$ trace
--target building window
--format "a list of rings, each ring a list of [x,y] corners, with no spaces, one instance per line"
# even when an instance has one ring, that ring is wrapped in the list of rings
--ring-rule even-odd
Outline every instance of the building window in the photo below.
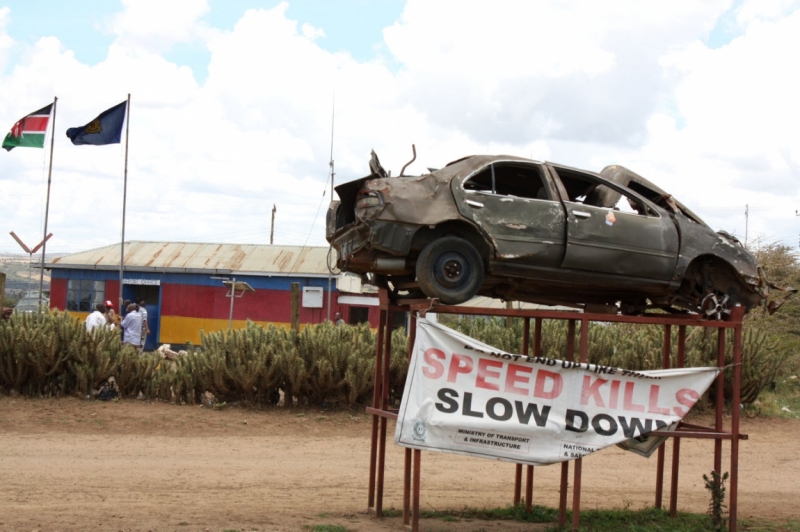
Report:
[[[103,302],[105,290],[105,281],[79,280],[72,279],[68,280],[67,291],[67,301],[66,306],[68,310],[84,312],[91,312],[96,304]]]
[[[369,307],[350,307],[349,312],[348,320],[348,324],[353,325],[359,325],[357,324],[368,322],[369,312]]]

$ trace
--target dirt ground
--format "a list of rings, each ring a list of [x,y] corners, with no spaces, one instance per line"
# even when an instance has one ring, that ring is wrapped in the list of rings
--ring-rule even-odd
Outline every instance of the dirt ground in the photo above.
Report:
[[[278,531],[307,530],[318,524],[342,525],[353,531],[402,530],[401,517],[374,519],[366,513],[371,418],[361,412],[285,409],[254,410],[232,406],[221,410],[197,406],[180,406],[131,400],[104,402],[68,398],[32,400],[4,396],[0,398],[0,530],[121,530],[186,531],[203,530]],[[800,455],[798,447],[799,420],[743,419],[742,430],[751,437],[740,446],[739,521],[780,523],[800,518]],[[423,453],[421,508],[435,510],[507,506],[513,497],[513,464],[437,453]],[[582,508],[638,508],[653,505],[656,468],[655,458],[647,460],[612,447],[583,460]],[[709,501],[701,476],[711,470],[713,462],[712,440],[682,440],[679,509],[703,513]],[[533,525],[481,521],[425,519],[422,530],[534,530]],[[385,508],[402,508],[402,450],[389,442]],[[534,503],[557,507],[559,466],[536,468]],[[664,493],[668,505],[668,481]],[[723,470],[730,466],[726,455]]]

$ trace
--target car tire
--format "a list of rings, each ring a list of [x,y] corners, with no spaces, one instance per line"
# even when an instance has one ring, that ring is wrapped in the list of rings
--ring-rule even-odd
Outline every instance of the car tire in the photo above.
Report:
[[[462,238],[454,237],[444,237],[433,241],[424,248],[417,259],[416,268],[416,274],[418,283],[423,292],[430,298],[438,298],[441,303],[451,305],[459,304],[469,300],[475,295],[482,285],[484,277],[484,267],[480,254],[472,244]]]

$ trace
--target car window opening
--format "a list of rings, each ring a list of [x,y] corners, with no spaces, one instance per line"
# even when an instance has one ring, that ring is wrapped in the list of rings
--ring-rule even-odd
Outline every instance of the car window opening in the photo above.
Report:
[[[523,166],[496,164],[488,167],[474,175],[464,182],[463,186],[464,190],[491,193],[502,196],[510,196],[529,199],[539,199],[550,200],[550,196],[544,183],[542,169],[538,166]]]
[[[600,183],[577,172],[559,168],[557,173],[567,193],[569,201],[589,206],[611,209],[616,211],[647,216],[658,216],[637,198]]]

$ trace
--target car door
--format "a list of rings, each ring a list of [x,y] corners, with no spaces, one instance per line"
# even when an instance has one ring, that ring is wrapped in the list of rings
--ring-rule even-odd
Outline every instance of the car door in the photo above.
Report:
[[[679,249],[679,237],[674,222],[656,207],[626,188],[614,185],[594,175],[568,168],[552,165],[550,169],[559,181],[566,211],[566,250],[561,268],[582,270],[664,281],[673,279]]]
[[[460,213],[481,228],[495,245],[497,260],[537,266],[558,268],[563,257],[565,237],[564,227],[565,219],[563,207],[558,199],[557,189],[547,177],[542,164],[515,161],[492,163],[460,181],[452,181],[453,191]]]

